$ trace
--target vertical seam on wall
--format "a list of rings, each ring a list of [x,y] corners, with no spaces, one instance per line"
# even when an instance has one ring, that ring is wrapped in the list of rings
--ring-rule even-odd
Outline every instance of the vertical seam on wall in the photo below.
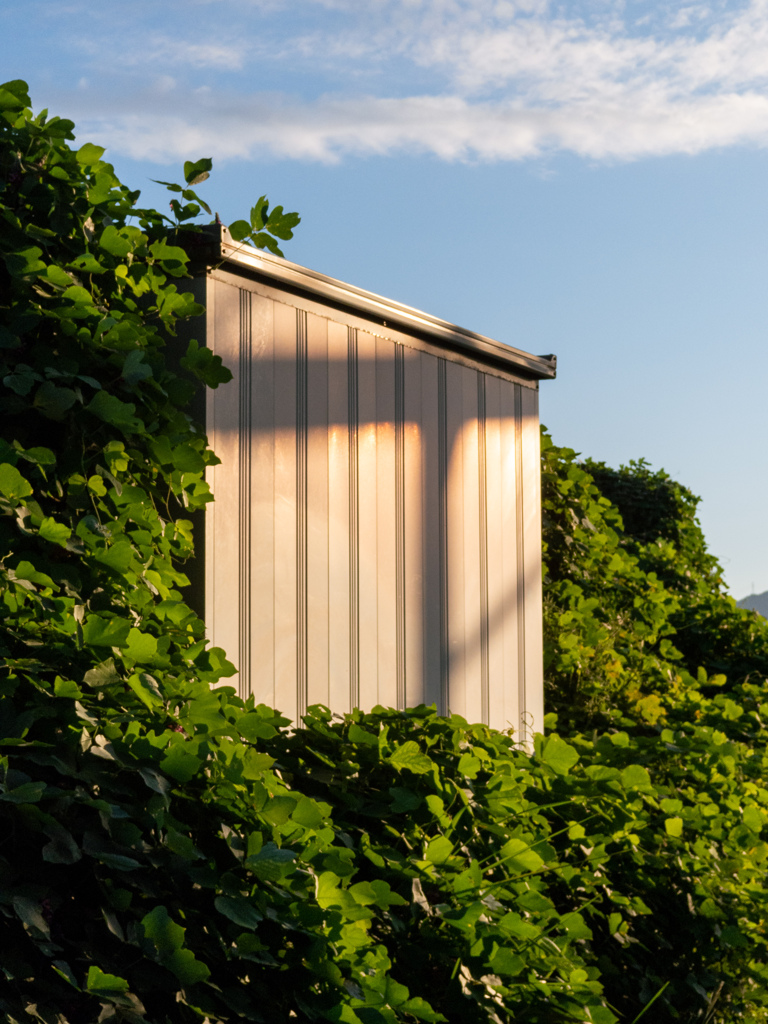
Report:
[[[239,558],[238,562],[239,608],[239,666],[238,689],[241,697],[246,699],[251,689],[251,523],[250,517],[251,507],[252,375],[252,324],[251,293],[244,289],[240,289],[239,307],[240,317],[239,370],[239,474],[238,485],[239,507]]]
[[[517,635],[518,657],[517,675],[518,699],[518,722],[519,742],[526,745],[527,739],[525,657],[525,582],[524,515],[522,432],[522,389],[520,385],[515,385],[515,478],[516,512],[517,611]]]
[[[488,574],[487,479],[486,436],[486,382],[484,373],[477,371],[478,393],[478,458],[480,577],[480,642],[481,664],[481,719],[484,724],[489,724],[489,615]]]
[[[448,476],[447,399],[446,358],[438,358],[438,479],[439,501],[439,574],[440,596],[440,696],[441,702],[440,713],[446,716],[449,712],[449,676],[448,603],[448,547],[447,524],[447,480]]]
[[[307,312],[297,308],[296,343],[296,546],[297,580],[296,594],[297,598],[296,618],[297,628],[297,725],[306,709],[308,687],[307,556],[307,487],[308,391]]]
[[[350,710],[359,706],[359,501],[358,478],[358,429],[359,419],[358,396],[358,342],[357,329],[348,327],[348,392],[349,470],[349,615],[350,654],[349,691]]]
[[[395,470],[396,540],[396,693],[397,709],[405,709],[406,695],[405,672],[405,631],[406,627],[405,610],[405,452],[404,438],[405,416],[404,348],[402,344],[395,344]]]

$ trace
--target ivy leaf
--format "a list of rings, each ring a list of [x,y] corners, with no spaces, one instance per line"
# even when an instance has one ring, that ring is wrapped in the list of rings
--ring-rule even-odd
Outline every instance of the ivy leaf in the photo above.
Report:
[[[188,986],[205,981],[210,977],[210,969],[202,962],[198,960],[190,949],[177,949],[163,960],[163,965],[173,972],[183,986]]]
[[[57,675],[54,685],[54,692],[56,696],[78,700],[83,696],[82,692],[79,687],[74,681],[62,678]]]
[[[481,760],[468,752],[461,756],[458,767],[459,771],[470,779],[475,779],[482,766]]]
[[[152,663],[156,657],[158,648],[157,639],[149,633],[142,633],[137,627],[132,627],[129,632],[126,645],[124,645],[124,654],[135,662],[142,663]]]
[[[52,264],[47,267],[46,274],[47,279],[54,284],[64,288],[70,287],[73,284],[72,277],[56,264]]]
[[[246,865],[256,876],[265,881],[276,881],[283,877],[292,870],[296,855],[294,851],[277,847],[275,843],[270,842],[265,844],[258,853],[247,858]]]
[[[83,626],[83,641],[90,646],[121,647],[126,643],[131,626],[128,622],[118,618],[105,618],[99,615],[90,615],[86,620]]]
[[[32,494],[33,490],[32,486],[13,465],[3,462],[0,466],[0,493],[11,499],[20,499]]]
[[[161,775],[156,769],[146,766],[139,768],[139,773],[147,786],[163,798],[164,801],[167,805],[172,788],[170,780]]]
[[[539,870],[544,864],[542,858],[533,850],[528,842],[519,838],[511,838],[502,848],[500,852],[500,861],[510,870],[526,873]]]
[[[79,164],[86,165],[92,165],[99,162],[105,150],[104,148],[90,143],[86,143],[76,152],[76,158]]]
[[[44,416],[57,421],[61,420],[69,409],[75,404],[77,397],[75,391],[69,388],[59,388],[50,381],[46,381],[37,390],[33,404]]]
[[[197,340],[193,339],[189,342],[186,354],[181,360],[181,366],[191,372],[201,381],[209,387],[215,388],[222,383],[226,383],[232,379],[232,372],[224,366],[221,357],[213,353],[209,348],[199,346]]]
[[[84,683],[92,689],[103,689],[121,682],[122,681],[116,669],[115,665],[114,658],[109,658],[86,672],[83,679]]]
[[[191,752],[184,749],[183,743],[177,743],[172,746],[160,763],[160,767],[163,772],[181,783],[187,783],[196,775],[202,764],[202,760]]]
[[[250,209],[250,217],[251,227],[254,232],[261,231],[264,227],[269,214],[269,206],[266,196],[261,196],[255,205]]]
[[[125,229],[120,230],[113,225],[108,225],[102,233],[99,239],[99,246],[111,255],[120,258],[124,258],[133,250],[135,237],[130,235]]]
[[[650,787],[651,783],[650,775],[645,767],[634,764],[626,767],[621,773],[621,782],[623,786],[627,790]]]
[[[722,928],[720,935],[720,943],[731,948],[738,948],[747,949],[751,946],[749,942],[742,932],[736,925],[728,924]]]
[[[20,456],[26,460],[40,466],[52,466],[56,464],[56,456],[49,448],[43,447],[33,447],[19,452]]]
[[[424,774],[430,771],[433,766],[431,759],[422,753],[417,743],[412,739],[397,747],[388,759],[389,763],[398,770],[407,770],[417,774]]]
[[[91,273],[100,274],[105,272],[105,268],[96,258],[92,253],[85,253],[72,260],[67,266],[79,273]]]
[[[143,672],[138,674],[134,674],[128,678],[127,682],[129,686],[149,709],[155,708],[163,704],[163,696],[155,680],[147,674]]]
[[[743,816],[743,822],[752,832],[759,835],[764,825],[765,821],[763,812],[757,807],[753,805],[749,805],[744,809]]]
[[[96,860],[105,865],[119,871],[133,871],[142,866],[140,862],[134,858],[121,854],[110,852],[105,850],[101,850],[93,854]],[[91,748],[92,753],[96,748]]]
[[[559,775],[566,776],[570,770],[579,760],[579,755],[575,748],[562,739],[555,733],[547,739],[541,754],[541,760]]]
[[[42,250],[35,246],[23,249],[2,255],[9,273],[14,277],[19,278],[33,277],[46,271],[46,264],[39,258],[42,254]]]
[[[0,794],[0,801],[4,801],[14,803],[36,803],[41,799],[46,787],[45,782],[39,781],[37,782],[28,782]]]
[[[77,305],[93,306],[93,296],[88,290],[81,286],[77,285],[72,285],[63,292],[62,297],[69,300]]]
[[[270,233],[283,240],[290,240],[293,236],[293,230],[300,222],[300,216],[296,212],[288,213],[283,213],[283,206],[276,206],[270,214],[265,226]]]
[[[526,961],[519,955],[506,948],[499,948],[490,961],[489,965],[493,972],[500,975],[514,977],[520,974],[526,967]]]
[[[448,1020],[441,1014],[433,1010],[429,1003],[421,997],[417,996],[409,999],[400,1005],[399,1009],[428,1024],[442,1024]]]
[[[153,376],[152,369],[144,360],[144,352],[139,349],[134,349],[128,353],[123,364],[121,376],[125,384],[132,387],[144,380]]]
[[[208,158],[202,158],[196,161],[186,161],[184,165],[184,179],[187,185],[195,185],[209,178],[213,163],[212,159]]]
[[[427,860],[437,865],[441,865],[446,862],[453,852],[453,846],[449,840],[443,836],[439,836],[431,841],[428,845],[425,856]]]
[[[143,918],[141,923],[145,936],[155,947],[159,961],[176,975],[182,985],[190,985],[207,979],[211,974],[206,965],[196,959],[192,951],[183,948],[185,930],[171,919],[166,908],[162,905],[157,907]]]
[[[126,573],[134,563],[135,551],[128,540],[122,539],[113,543],[107,548],[98,552],[96,556],[101,563],[120,574]],[[105,493],[106,489],[100,476],[94,478],[99,481],[99,487],[95,489],[97,493]]]
[[[243,898],[217,897],[214,902],[214,906],[219,912],[239,926],[254,930],[263,919],[263,915],[251,905],[249,901]]]
[[[200,452],[188,444],[182,444],[173,449],[172,458],[172,462],[175,469],[182,473],[198,473],[204,471],[205,467],[205,462]]]
[[[244,220],[238,220],[229,225],[229,231],[234,241],[241,241],[249,236],[252,232],[252,228],[250,224]]]
[[[41,852],[44,861],[57,864],[73,864],[82,859],[82,852],[69,831],[62,826],[47,826],[46,831],[50,838],[50,842],[44,846]]]
[[[161,960],[174,952],[182,946],[184,939],[185,929],[172,920],[165,906],[159,905],[143,917],[141,924],[144,935],[154,946]]]
[[[112,188],[119,185],[116,178],[110,173],[101,169],[95,173],[95,179],[88,189],[88,200],[92,206],[98,206],[108,201]]]
[[[591,929],[587,926],[581,914],[577,912],[572,912],[562,915],[560,923],[569,938],[577,940],[591,940],[593,936]]]
[[[161,241],[150,244],[150,253],[153,258],[161,262],[162,266],[165,271],[173,276],[181,276],[185,274],[189,258],[185,250],[179,247],[168,245],[165,241]]]
[[[58,975],[76,990],[81,991],[80,987],[77,983],[75,976],[69,964],[61,960],[52,961],[51,966],[56,973]]]
[[[136,405],[127,403],[101,389],[86,407],[87,410],[105,422],[117,427],[125,433],[130,434],[145,433],[145,426],[142,420],[134,415],[136,411]]]
[[[254,712],[250,712],[245,714],[238,718],[236,725],[238,730],[243,737],[251,743],[255,743],[260,739],[271,739],[277,735],[277,730],[267,721],[261,716]]]
[[[46,588],[55,588],[54,581],[46,574],[38,570],[29,561],[23,560],[15,567],[14,574],[17,579],[26,580],[39,586]]]
[[[422,803],[422,797],[411,790],[401,787],[390,787],[388,791],[392,797],[391,809],[392,813],[405,813],[413,810]]]
[[[29,96],[27,83],[21,80],[14,80],[4,83],[0,88],[0,111],[19,111],[31,106],[31,101]]]
[[[358,723],[354,722],[349,727],[348,737],[350,742],[358,744],[361,743],[373,747],[378,747],[378,737],[370,731],[361,727]]]
[[[9,374],[3,378],[4,385],[17,394],[23,397],[30,393],[36,382],[41,381],[41,376],[30,368],[23,364],[18,364],[14,373]]]
[[[272,236],[264,231],[260,231],[254,234],[251,234],[250,239],[253,245],[257,248],[267,250],[278,256],[283,257],[283,253]]]
[[[672,837],[679,837],[682,835],[683,827],[683,820],[679,817],[666,818],[664,822],[665,830],[668,835]]]
[[[14,896],[12,901],[13,907],[17,915],[24,924],[31,928],[35,929],[47,938],[50,938],[50,931],[49,926],[43,915],[41,905],[32,899],[27,897],[19,896]]]
[[[585,775],[591,780],[596,782],[605,781],[611,781],[620,778],[620,773],[618,769],[602,765],[588,765],[585,769]]]
[[[123,1002],[122,998],[129,989],[128,982],[121,977],[103,972],[98,966],[92,965],[89,970],[86,982],[86,990],[96,996],[113,1001]]]
[[[291,819],[306,828],[315,829],[322,827],[324,819],[320,809],[314,801],[308,797],[304,796],[299,801],[291,814]]]

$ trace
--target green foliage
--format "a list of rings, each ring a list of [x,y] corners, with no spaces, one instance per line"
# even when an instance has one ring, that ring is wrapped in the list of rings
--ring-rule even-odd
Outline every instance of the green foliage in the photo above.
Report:
[[[768,708],[768,623],[754,613],[738,608],[724,589],[720,567],[707,550],[696,516],[697,498],[662,472],[652,473],[643,461],[614,471],[602,464],[579,463],[573,450],[557,448],[544,433],[542,462],[545,560],[544,612],[547,695],[551,716],[589,765],[584,771],[595,784],[617,781],[601,760],[610,743],[622,745],[647,769],[659,808],[668,816],[638,834],[648,876],[633,865],[654,934],[645,940],[646,961],[637,953],[627,976],[615,954],[599,954],[602,981],[612,1005],[630,1016],[656,992],[654,1020],[765,1021],[765,954],[761,941],[765,845],[761,841],[766,799],[763,725]],[[665,838],[683,844],[672,859],[650,854]],[[615,877],[616,859],[606,861],[606,874]],[[709,926],[702,919],[717,922],[713,936],[703,937]],[[717,944],[728,954],[717,961]]]
[[[516,748],[512,737],[422,708],[348,715],[342,722],[317,706],[297,733],[274,711],[196,680],[122,669],[113,660],[98,678],[72,679],[18,661],[4,682],[2,828],[15,842],[2,856],[3,1013],[14,1021],[33,1003],[44,1021],[56,1012],[72,1023],[94,1019],[101,1005],[125,1021],[246,1020],[413,1021],[631,1021],[654,997],[654,1020],[697,1020],[710,1007],[713,1020],[730,1020],[767,999],[764,916],[768,791],[763,787],[762,688],[749,683],[730,695],[705,696],[697,686],[662,700],[666,728],[652,731],[624,717],[603,735],[538,738],[533,758]]]
[[[272,236],[286,241],[293,237],[293,230],[301,220],[297,213],[284,213],[282,206],[278,206],[270,211],[266,196],[262,196],[251,210],[249,221],[239,220],[230,225],[230,232],[235,241],[247,240],[259,248],[266,248],[278,256],[284,256]]]
[[[659,718],[658,695],[692,683],[701,668],[707,676],[727,675],[729,685],[768,674],[768,623],[755,613],[738,608],[725,591],[719,564],[708,552],[696,516],[697,498],[662,472],[651,473],[643,461],[614,471],[601,464],[579,463],[573,450],[556,447],[544,432],[542,448],[543,529],[546,572],[544,584],[545,667],[548,707],[559,712],[561,727],[582,729],[607,723],[604,712],[623,706],[654,724]]]
[[[188,254],[177,242],[200,228],[184,223],[206,206],[184,186],[168,186],[189,205],[172,204],[175,219],[136,206],[139,195],[120,183],[97,145],[70,148],[74,125],[68,121],[30,112],[26,84],[15,80],[0,87],[0,410],[0,650],[5,808],[11,808],[0,863],[3,911],[34,937],[45,937],[51,955],[32,981],[27,1002],[42,1005],[48,978],[110,999],[129,1015],[125,981],[91,962],[76,980],[68,967],[56,967],[57,930],[50,927],[46,900],[67,900],[78,929],[83,923],[77,896],[99,882],[88,874],[88,863],[119,872],[137,869],[137,859],[111,847],[90,824],[89,838],[72,836],[77,814],[68,805],[95,801],[106,822],[114,812],[98,801],[98,770],[83,787],[67,739],[75,723],[82,753],[90,748],[80,719],[93,697],[104,714],[115,713],[110,729],[130,735],[130,709],[117,712],[107,696],[117,687],[148,712],[163,704],[162,693],[193,685],[204,688],[234,671],[220,651],[206,649],[203,625],[183,600],[184,564],[193,554],[191,518],[212,499],[203,474],[216,459],[187,410],[200,381],[213,387],[230,378],[218,359],[191,341],[180,374],[166,359],[166,341],[180,320],[203,312],[178,282],[187,273]],[[45,878],[45,867],[28,886],[16,880],[34,836],[45,837],[37,856],[55,872],[70,864],[84,872],[78,882]],[[38,773],[28,786],[19,757],[29,748],[41,771],[63,772],[62,792],[46,807]],[[11,934],[2,943],[8,1003],[17,1011],[15,953],[28,940]],[[156,957],[189,984],[198,970],[194,954],[157,947]],[[194,774],[185,751],[165,752],[169,778]],[[203,181],[212,163],[206,159],[184,169],[187,186]],[[24,738],[40,714],[49,728],[47,740]],[[102,937],[79,932],[89,962]],[[94,756],[110,760],[109,742],[103,737]],[[35,707],[34,693],[46,693],[52,702],[44,709]],[[126,812],[120,836],[135,836]],[[66,1015],[67,998],[55,1012]]]
[[[638,560],[639,567],[647,573],[653,572],[666,588],[678,596],[681,606],[669,616],[676,644],[688,672],[695,674],[699,666],[704,666],[709,674],[726,673],[731,680],[743,679],[753,672],[764,678],[768,673],[768,633],[764,619],[752,612],[736,608],[731,597],[725,593],[721,567],[707,549],[696,515],[698,499],[686,488],[671,480],[663,470],[652,472],[642,460],[616,470],[588,461],[584,465],[603,495],[618,509],[624,524],[623,547]]]

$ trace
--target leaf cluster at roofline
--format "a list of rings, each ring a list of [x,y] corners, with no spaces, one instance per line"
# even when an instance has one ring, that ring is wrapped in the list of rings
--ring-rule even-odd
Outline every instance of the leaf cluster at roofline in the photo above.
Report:
[[[206,647],[202,623],[184,600],[189,562],[194,556],[192,520],[211,498],[203,473],[216,459],[189,410],[196,387],[226,385],[228,375],[210,352],[191,343],[181,359],[168,354],[176,323],[200,312],[185,288],[186,256],[203,203],[193,191],[211,172],[209,159],[185,164],[182,185],[171,184],[173,219],[140,207],[93,144],[71,150],[72,123],[31,113],[25,83],[0,85],[0,404],[0,1015],[11,1024],[328,1021],[361,1024],[662,1021],[765,1021],[768,998],[765,927],[768,795],[763,728],[768,712],[766,623],[734,607],[702,542],[689,492],[639,463],[618,471],[583,463],[544,438],[545,626],[550,731],[528,755],[506,734],[421,708],[335,717],[315,706],[297,731],[277,712],[215,684],[233,671],[223,652]],[[289,236],[297,218],[260,200],[232,234],[259,244]]]

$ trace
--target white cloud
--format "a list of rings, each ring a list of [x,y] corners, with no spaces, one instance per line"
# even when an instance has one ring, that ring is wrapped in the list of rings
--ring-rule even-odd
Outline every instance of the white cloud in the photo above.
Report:
[[[434,154],[446,160],[517,160],[536,157],[553,150],[566,150],[594,159],[629,159],[675,153],[696,153],[712,147],[748,143],[768,144],[768,97],[753,93],[736,96],[712,96],[673,105],[649,102],[629,110],[621,103],[588,103],[566,108],[535,108],[516,103],[469,102],[461,97],[412,97],[400,99],[321,100],[313,104],[289,104],[267,97],[210,102],[206,111],[189,118],[169,112],[123,114],[110,121],[80,118],[78,136],[91,138],[133,158],[167,163],[205,152],[219,160],[273,157],[334,162],[345,154],[386,154],[398,151]]]
[[[135,43],[128,38],[121,47],[103,46],[98,38],[84,37],[78,39],[77,46],[90,57],[90,62],[105,69],[153,68],[156,73],[169,66],[197,69],[239,70],[243,66],[244,52],[243,40],[227,39],[202,43],[198,41],[175,38],[159,33],[144,34],[137,31]]]
[[[297,9],[314,11],[313,31],[292,30],[301,17],[256,39],[244,34],[233,51],[219,42],[192,43],[152,36],[141,60],[164,67],[173,63],[176,77],[181,65],[248,69],[255,50],[280,77],[281,97],[252,88],[244,70],[241,93],[198,84],[193,108],[184,89],[138,92],[107,117],[83,108],[78,126],[109,147],[134,157],[165,161],[204,151],[226,158],[257,158],[262,154],[288,158],[333,161],[347,154],[430,152],[444,159],[519,160],[563,149],[594,159],[630,159],[742,144],[768,145],[768,0],[746,0],[736,7],[723,0],[704,5],[642,7],[643,17],[632,21],[622,0],[572,2],[567,15],[544,0],[385,0],[352,7],[348,0],[298,0]],[[350,81],[365,81],[367,97],[327,93],[313,100],[289,95],[293,74],[319,75],[332,64],[337,90],[340,66]],[[323,28],[322,18],[334,16],[333,30]]]

